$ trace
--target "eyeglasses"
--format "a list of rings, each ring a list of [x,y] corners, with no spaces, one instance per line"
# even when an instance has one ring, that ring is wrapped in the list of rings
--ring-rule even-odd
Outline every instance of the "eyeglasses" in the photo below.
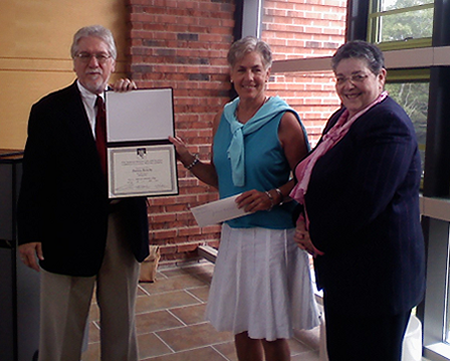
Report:
[[[340,76],[336,77],[335,80],[338,85],[342,85],[349,81],[353,84],[361,83],[365,81],[366,77],[367,79],[369,75],[365,74],[355,74],[353,75],[348,77]]]
[[[88,63],[93,58],[91,57],[95,57],[98,62],[98,63],[102,64],[106,62],[107,60],[111,58],[111,55],[104,53],[99,53],[93,54],[86,52],[81,52],[77,54],[76,53],[75,57],[84,63]]]

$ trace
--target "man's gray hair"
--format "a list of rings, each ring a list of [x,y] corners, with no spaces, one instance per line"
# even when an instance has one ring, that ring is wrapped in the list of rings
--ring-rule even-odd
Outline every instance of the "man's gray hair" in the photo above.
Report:
[[[90,26],[87,26],[80,29],[74,35],[72,44],[71,49],[71,55],[74,59],[79,50],[78,46],[79,42],[82,38],[92,36],[100,38],[108,47],[109,51],[109,55],[115,60],[117,57],[117,51],[115,43],[114,38],[110,30],[100,25],[94,25]]]

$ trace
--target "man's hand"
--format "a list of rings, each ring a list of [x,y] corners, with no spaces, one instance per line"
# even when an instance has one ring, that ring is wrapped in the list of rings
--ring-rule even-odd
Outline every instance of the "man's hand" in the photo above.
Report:
[[[109,86],[116,92],[125,92],[137,89],[137,87],[134,81],[131,80],[126,78],[122,78],[118,80],[113,84]]]
[[[20,245],[18,249],[19,249],[20,256],[23,263],[27,266],[39,272],[40,268],[37,259],[44,260],[42,249],[42,242],[31,242],[33,243],[28,243]]]

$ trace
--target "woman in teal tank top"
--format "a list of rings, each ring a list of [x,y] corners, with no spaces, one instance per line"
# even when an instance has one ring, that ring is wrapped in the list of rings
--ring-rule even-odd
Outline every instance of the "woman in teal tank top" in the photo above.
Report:
[[[292,329],[310,329],[318,326],[318,316],[309,271],[309,258],[305,251],[299,249],[293,239],[295,230],[291,215],[295,203],[287,197],[294,184],[290,179],[291,171],[309,150],[306,132],[297,113],[279,97],[267,97],[265,92],[272,62],[271,51],[267,44],[252,37],[247,37],[234,43],[228,54],[231,80],[239,96],[214,117],[213,139],[211,162],[203,162],[189,152],[183,141],[177,137],[170,139],[176,148],[179,160],[197,177],[204,182],[218,188],[221,199],[239,194],[236,200],[238,208],[243,208],[251,214],[225,222],[222,227],[222,235],[208,302],[207,317],[217,330],[234,332],[237,355],[240,361],[247,360],[290,361],[290,351],[287,341],[293,334]]]

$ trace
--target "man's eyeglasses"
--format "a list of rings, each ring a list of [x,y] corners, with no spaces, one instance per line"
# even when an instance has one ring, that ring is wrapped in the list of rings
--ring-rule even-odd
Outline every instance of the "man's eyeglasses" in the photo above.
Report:
[[[340,76],[336,76],[335,80],[338,85],[342,85],[349,81],[353,84],[361,83],[369,76],[366,74],[355,74],[348,77]]]
[[[107,60],[111,58],[111,55],[110,55],[106,53],[99,53],[93,54],[86,52],[81,52],[77,54],[76,54],[75,58],[76,58],[83,62],[84,63],[88,63],[93,58],[91,57],[95,57],[98,62],[98,63],[102,64],[106,62]]]

